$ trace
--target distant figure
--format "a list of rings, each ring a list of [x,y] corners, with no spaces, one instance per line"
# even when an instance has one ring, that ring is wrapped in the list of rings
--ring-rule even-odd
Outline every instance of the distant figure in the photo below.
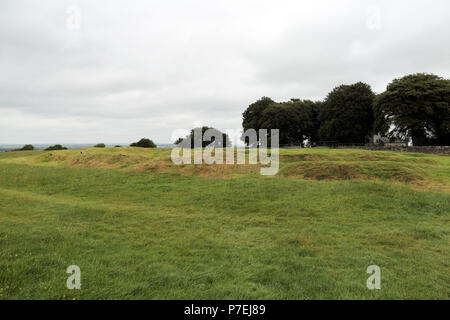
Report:
[[[83,152],[80,152],[80,154],[83,154]]]

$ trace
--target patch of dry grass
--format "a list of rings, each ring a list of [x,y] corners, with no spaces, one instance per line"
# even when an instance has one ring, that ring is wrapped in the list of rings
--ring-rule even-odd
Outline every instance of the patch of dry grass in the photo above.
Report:
[[[296,163],[292,165],[284,167],[279,174],[286,177],[290,177],[301,178],[311,180],[388,180],[411,183],[425,179],[425,173],[420,168],[411,168],[407,166],[403,166],[386,162],[377,162],[363,163],[354,161],[350,162],[318,161],[316,162],[312,161],[310,162]]]

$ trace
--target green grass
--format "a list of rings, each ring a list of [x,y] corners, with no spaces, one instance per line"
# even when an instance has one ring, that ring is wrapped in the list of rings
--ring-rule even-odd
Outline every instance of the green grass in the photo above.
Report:
[[[174,166],[170,161],[170,150],[144,150],[137,148],[104,148],[50,152],[12,152],[0,154],[0,299],[448,299],[450,290],[449,238],[450,234],[450,157],[404,153],[317,149],[281,150],[280,173],[273,177],[260,176],[258,166]],[[67,290],[65,268],[74,264],[81,267],[82,290]],[[381,290],[368,291],[366,268],[373,264],[381,267]]]

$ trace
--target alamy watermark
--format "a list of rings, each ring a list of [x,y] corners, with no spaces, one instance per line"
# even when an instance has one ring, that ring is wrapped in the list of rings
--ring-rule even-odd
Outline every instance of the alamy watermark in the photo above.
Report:
[[[210,128],[203,132],[202,128],[197,128],[193,130],[193,136],[187,137],[181,141],[172,149],[171,158],[174,164],[178,165],[187,164],[205,164],[209,165],[216,164],[246,164],[248,159],[248,164],[262,164],[260,171],[261,175],[274,175],[278,172],[279,166],[279,129],[260,129],[257,131],[253,129],[249,129],[242,133],[240,130],[227,130],[225,135],[216,129]],[[234,138],[240,136],[241,140],[245,141],[248,147],[239,148],[230,144],[228,139],[230,136]],[[176,130],[172,135],[173,140],[187,132],[187,130]],[[206,146],[205,142],[210,142]]]
[[[75,265],[71,265],[66,269],[66,273],[71,274],[68,278],[66,282],[66,285],[68,289],[73,290],[75,289],[80,290],[81,288],[81,271],[79,266]]]
[[[366,285],[369,290],[381,290],[381,268],[376,265],[371,265],[366,268],[366,273],[370,275],[366,282]],[[75,265],[71,265],[66,269],[66,273],[71,274],[66,281],[66,285],[69,290],[75,290],[73,289],[81,290],[81,271],[79,266]]]
[[[68,30],[75,31],[81,29],[81,8],[77,5],[72,5],[68,7],[67,6],[66,12],[67,16],[66,21],[66,26]]]
[[[375,265],[372,265],[367,268],[366,273],[372,275],[366,280],[366,285],[369,290],[373,290],[375,289],[380,290],[381,288],[381,270],[379,266]]]
[[[373,5],[366,8],[367,15],[366,26],[369,30],[376,31],[380,30],[382,27],[381,12],[381,8],[377,6]]]

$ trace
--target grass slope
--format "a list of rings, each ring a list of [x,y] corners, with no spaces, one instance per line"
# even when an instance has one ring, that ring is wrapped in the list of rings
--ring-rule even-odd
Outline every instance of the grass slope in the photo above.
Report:
[[[449,297],[450,157],[417,154],[352,150],[281,150],[281,166],[278,176],[261,177],[257,166],[244,165],[224,166],[191,165],[175,166],[170,162],[170,150],[144,150],[137,148],[108,148],[44,152],[43,151],[0,153],[0,299],[23,298],[82,299],[369,299],[403,298],[445,299]],[[366,268],[374,263],[382,269],[381,290],[371,291],[366,288]],[[66,268],[73,264],[81,267],[82,287],[79,291],[66,289]]]

